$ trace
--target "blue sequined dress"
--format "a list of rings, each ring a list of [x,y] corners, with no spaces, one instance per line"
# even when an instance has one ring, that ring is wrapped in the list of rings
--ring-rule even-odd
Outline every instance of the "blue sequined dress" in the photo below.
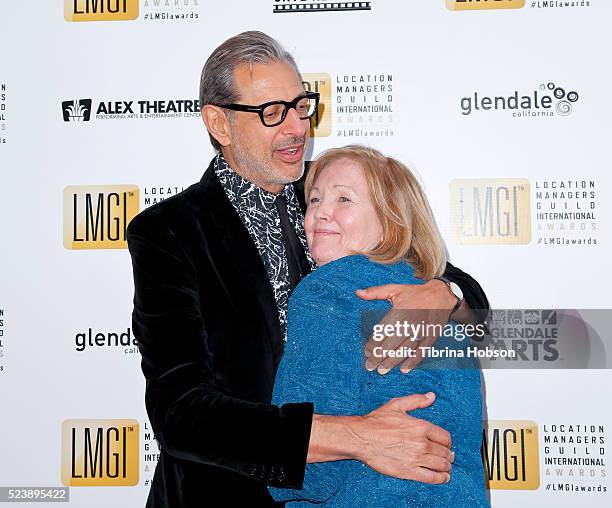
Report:
[[[482,436],[480,374],[479,368],[451,368],[459,361],[465,366],[465,360],[447,360],[446,368],[428,368],[433,359],[426,359],[421,367],[404,376],[395,368],[385,376],[365,370],[361,329],[363,312],[386,312],[390,307],[386,301],[363,301],[355,295],[355,289],[390,283],[422,283],[414,274],[412,267],[403,261],[389,266],[373,262],[363,255],[346,256],[322,266],[310,274],[296,287],[289,301],[287,344],[277,375],[272,403],[313,401],[316,413],[331,415],[361,415],[370,412],[394,397],[416,393],[436,392],[436,400],[430,407],[413,411],[411,415],[434,423],[450,431],[455,459],[449,484],[433,485],[387,477],[354,460],[307,464],[303,490],[269,488],[276,501],[287,501],[287,508],[320,506],[333,507],[434,507],[473,508],[488,507],[480,449]],[[436,348],[467,349],[466,340],[458,341],[451,337],[439,337]]]

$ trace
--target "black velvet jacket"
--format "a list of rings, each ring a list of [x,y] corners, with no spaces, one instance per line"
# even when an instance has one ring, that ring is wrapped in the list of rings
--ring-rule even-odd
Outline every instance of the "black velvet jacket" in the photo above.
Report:
[[[228,199],[214,172],[210,166],[200,181],[179,194],[145,210],[132,220],[128,229],[128,243],[133,265],[135,290],[133,318],[133,332],[138,341],[146,383],[146,409],[161,452],[146,507],[275,506],[265,485],[299,488],[303,479],[313,411],[312,403],[304,402],[277,407],[270,404],[275,375],[284,347],[274,296],[263,264],[254,244]],[[472,308],[488,308],[486,297],[476,280],[449,264],[445,276],[458,283]]]

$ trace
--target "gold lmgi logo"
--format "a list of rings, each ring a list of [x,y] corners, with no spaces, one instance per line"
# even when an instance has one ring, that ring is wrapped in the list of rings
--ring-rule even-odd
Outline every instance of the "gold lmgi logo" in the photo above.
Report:
[[[525,0],[446,0],[446,7],[450,10],[473,10],[496,9],[514,9],[523,8],[525,4]]]
[[[311,129],[310,133],[311,137],[325,137],[331,135],[332,125],[332,109],[331,96],[332,84],[330,75],[323,73],[312,73],[302,75],[304,89],[310,92],[317,92],[321,95],[317,112],[311,120]]]
[[[130,486],[137,485],[139,480],[139,425],[137,421],[128,419],[102,420],[83,420],[64,420],[62,427],[62,483],[67,486]]]
[[[480,244],[528,244],[531,238],[531,222],[530,187],[527,179],[458,179],[450,182],[450,208],[454,239],[459,244],[471,245]]]
[[[123,249],[127,247],[126,230],[129,223],[139,211],[140,200],[138,187],[134,185],[108,185],[104,186],[69,186],[64,189],[64,238],[63,242],[66,249]]]
[[[485,480],[488,489],[513,490],[534,490],[538,488],[540,483],[539,465],[538,426],[534,421],[504,420],[493,420],[486,423],[483,433],[482,452],[485,474]]]
[[[133,20],[138,17],[139,11],[139,0],[64,0],[64,17],[66,21],[72,22],[95,21]]]

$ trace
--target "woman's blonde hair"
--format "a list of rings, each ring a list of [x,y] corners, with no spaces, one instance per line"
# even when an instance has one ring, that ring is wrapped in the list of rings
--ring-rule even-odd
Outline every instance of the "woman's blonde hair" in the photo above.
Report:
[[[388,264],[406,260],[414,267],[417,276],[426,280],[442,275],[446,265],[446,249],[425,195],[414,174],[402,163],[381,153],[374,149],[358,145],[349,145],[345,147],[331,149],[324,152],[311,164],[305,183],[305,196],[308,203],[310,193],[317,178],[323,169],[332,163],[346,158],[362,168],[373,203],[383,229],[383,238],[380,244],[372,250],[364,253],[373,261]]]

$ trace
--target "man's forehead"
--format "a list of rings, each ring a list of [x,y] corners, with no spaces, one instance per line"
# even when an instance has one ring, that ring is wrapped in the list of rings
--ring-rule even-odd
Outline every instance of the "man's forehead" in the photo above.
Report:
[[[242,100],[248,99],[259,100],[263,102],[274,100],[291,100],[297,96],[304,88],[300,77],[294,68],[288,62],[275,62],[267,64],[242,64],[236,67],[234,71],[234,79],[237,90]]]

